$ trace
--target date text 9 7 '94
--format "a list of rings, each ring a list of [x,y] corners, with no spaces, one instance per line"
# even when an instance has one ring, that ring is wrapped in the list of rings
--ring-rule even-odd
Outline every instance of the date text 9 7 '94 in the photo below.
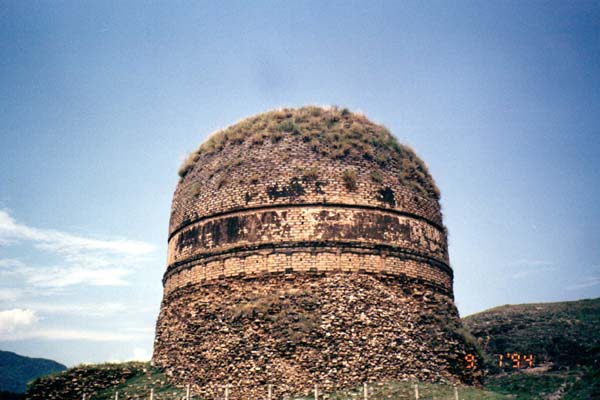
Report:
[[[513,353],[497,354],[495,356],[498,361],[498,366],[501,368],[510,368],[514,369],[529,368],[534,368],[534,358],[532,354],[526,355],[522,355],[518,353],[514,352]],[[477,368],[476,361],[476,357],[471,353],[465,355],[464,359],[466,363],[466,369],[473,369]]]

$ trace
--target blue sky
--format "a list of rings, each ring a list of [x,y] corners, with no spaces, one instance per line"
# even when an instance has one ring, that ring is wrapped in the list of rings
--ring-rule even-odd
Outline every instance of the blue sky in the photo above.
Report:
[[[274,108],[312,104],[345,106],[387,126],[403,142],[411,145],[428,164],[440,188],[446,224],[450,232],[450,255],[455,274],[455,298],[462,316],[506,303],[558,301],[600,296],[600,159],[600,2],[475,1],[461,2],[195,2],[36,2],[0,1],[0,349],[55,359],[70,365],[86,362],[150,358],[154,325],[162,295],[161,278],[165,268],[169,208],[179,164],[208,134],[248,116]]]

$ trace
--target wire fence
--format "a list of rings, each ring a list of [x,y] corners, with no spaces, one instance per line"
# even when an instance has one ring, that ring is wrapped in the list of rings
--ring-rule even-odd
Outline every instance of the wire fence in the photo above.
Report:
[[[421,386],[417,383],[413,384],[405,384],[402,389],[390,390],[389,388],[383,389],[378,385],[364,383],[361,387],[348,390],[337,391],[333,393],[325,393],[317,384],[310,390],[308,395],[293,396],[276,394],[276,385],[266,385],[256,392],[261,392],[257,396],[249,397],[236,393],[236,385],[224,385],[220,387],[220,393],[209,395],[200,392],[194,392],[192,386],[188,385],[182,389],[161,389],[157,391],[151,388],[142,394],[138,393],[133,395],[125,389],[121,391],[115,389],[111,395],[107,397],[106,392],[100,396],[93,394],[82,394],[82,400],[127,400],[131,399],[138,400],[230,400],[242,398],[246,400],[370,400],[384,398],[389,399],[424,400],[462,400],[463,398],[460,394],[460,389],[458,385],[447,386],[443,388],[434,388],[430,385]]]

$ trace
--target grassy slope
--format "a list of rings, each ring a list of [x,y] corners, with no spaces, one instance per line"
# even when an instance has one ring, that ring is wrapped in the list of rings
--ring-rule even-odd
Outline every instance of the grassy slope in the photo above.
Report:
[[[391,382],[369,385],[368,398],[372,400],[397,399],[415,399],[415,393],[414,382]],[[419,382],[419,395],[421,399],[432,399],[447,400],[454,399],[454,389],[452,385],[427,383]],[[491,400],[510,399],[515,397],[507,395],[469,386],[460,386],[457,388],[460,400]],[[328,394],[328,400],[363,399],[363,387]],[[303,397],[298,399],[307,400],[312,399],[315,397]]]
[[[500,371],[495,365],[496,358],[489,358],[494,361],[488,367],[491,373],[486,379],[485,385],[488,389],[501,393],[517,394],[519,399],[543,399],[553,393],[560,393],[560,398],[571,400],[596,399],[600,397],[600,325],[600,299],[568,302],[515,305],[509,305],[498,307],[463,318],[463,322],[478,339],[485,351],[490,355],[511,352],[534,355],[537,365],[546,365],[550,371],[534,374],[523,371]]]
[[[55,379],[61,375],[65,375],[76,376],[87,375],[83,372],[92,370],[96,373],[109,370],[118,371],[123,369],[134,370],[134,375],[123,381],[114,385],[107,384],[104,388],[97,387],[95,391],[86,390],[88,400],[111,400],[115,398],[115,392],[119,391],[119,400],[130,399],[149,399],[150,388],[154,388],[154,400],[181,399],[185,394],[185,388],[171,386],[162,372],[149,366],[149,363],[126,363],[124,364],[107,364],[75,367],[60,374],[53,375],[50,379]],[[369,399],[373,400],[396,399],[414,399],[414,382],[390,382],[390,383],[369,384]],[[444,384],[418,383],[421,399],[453,399],[453,386]],[[463,386],[458,388],[461,400],[498,400],[513,398],[506,395],[473,387]],[[328,400],[357,399],[362,399],[362,387],[328,394]],[[83,392],[78,392],[58,397],[62,399],[81,399]],[[313,396],[305,397],[298,396],[293,399],[300,400],[310,400]],[[198,400],[202,397],[194,396],[193,398]],[[236,390],[233,386],[232,393]]]
[[[175,387],[168,383],[166,378],[160,370],[150,367],[149,363],[145,363],[144,371],[140,371],[134,376],[119,385],[106,387],[105,389],[100,390],[94,395],[92,399],[97,400],[109,400],[114,399],[115,393],[118,390],[120,399],[149,398],[150,390],[154,389],[154,400],[179,399],[186,394],[184,388]]]
[[[490,354],[497,354],[509,352],[532,353],[536,358],[538,363],[552,363],[555,370],[580,366],[590,366],[599,367],[600,341],[600,299],[569,302],[514,305],[501,306],[480,313],[465,317],[463,321],[472,334],[478,338],[485,351]]]
[[[184,393],[183,388],[175,388],[170,385],[162,372],[151,367],[149,363],[135,362],[126,363],[114,363],[83,365],[74,367],[62,372],[39,378],[30,383],[27,392],[27,398],[33,400],[58,400],[81,399],[84,393],[87,399],[106,400],[115,398],[115,391],[120,391],[119,399],[148,398],[152,387],[155,392],[154,400],[181,398]]]

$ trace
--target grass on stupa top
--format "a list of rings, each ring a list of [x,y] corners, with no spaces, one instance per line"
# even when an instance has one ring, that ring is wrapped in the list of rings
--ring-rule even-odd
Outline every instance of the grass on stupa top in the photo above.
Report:
[[[410,188],[422,196],[439,200],[440,193],[425,164],[409,146],[399,143],[393,135],[383,126],[369,121],[364,115],[350,112],[347,108],[340,109],[336,107],[324,108],[312,106],[295,109],[280,109],[253,116],[212,134],[198,149],[191,153],[179,170],[180,177],[184,179],[203,155],[217,154],[227,146],[249,142],[251,146],[259,146],[268,141],[276,143],[290,136],[310,147],[316,153],[335,159],[347,159],[366,160],[378,164],[382,169],[394,162],[400,168],[399,183]]]

